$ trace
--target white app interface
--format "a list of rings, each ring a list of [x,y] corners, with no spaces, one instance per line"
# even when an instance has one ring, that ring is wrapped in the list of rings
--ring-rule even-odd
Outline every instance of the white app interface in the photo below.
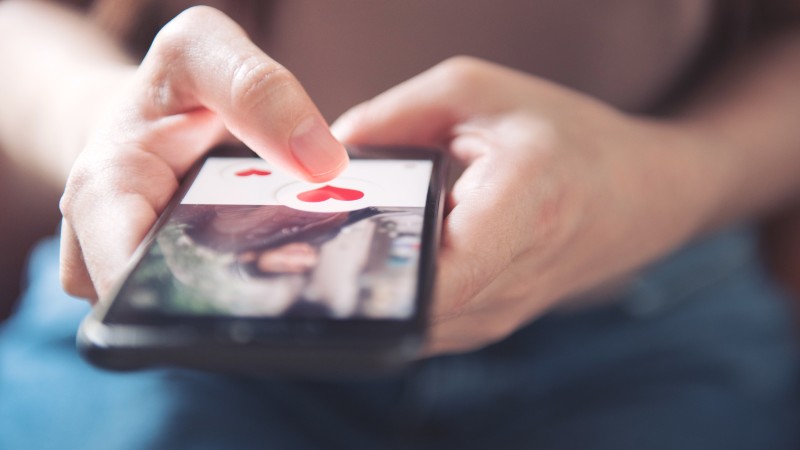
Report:
[[[283,173],[266,162],[257,158],[208,158],[192,186],[183,199],[181,204],[248,205],[281,205],[300,210],[314,212],[334,212],[351,211],[372,206],[395,207],[424,207],[433,163],[426,160],[353,160],[340,176],[330,182],[318,184],[304,182]]]

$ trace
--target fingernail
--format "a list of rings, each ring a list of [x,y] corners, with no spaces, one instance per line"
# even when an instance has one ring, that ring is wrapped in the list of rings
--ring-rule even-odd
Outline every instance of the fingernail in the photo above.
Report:
[[[309,116],[301,121],[292,134],[290,140],[290,147],[294,157],[312,177],[318,178],[337,175],[346,165],[348,161],[345,149],[333,136],[326,125],[319,117]]]

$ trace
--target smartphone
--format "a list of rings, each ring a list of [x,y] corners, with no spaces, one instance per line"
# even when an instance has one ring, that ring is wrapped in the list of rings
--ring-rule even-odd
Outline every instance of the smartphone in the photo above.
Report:
[[[110,296],[99,303],[81,325],[77,341],[80,352],[90,363],[107,369],[130,370],[155,366],[176,366],[231,372],[313,375],[364,373],[401,367],[418,357],[424,342],[427,313],[432,293],[443,210],[444,161],[440,150],[419,148],[348,148],[352,162],[342,174],[330,183],[313,184],[298,180],[265,162],[245,147],[227,145],[213,150],[188,173],[175,195],[135,253],[130,268]]]

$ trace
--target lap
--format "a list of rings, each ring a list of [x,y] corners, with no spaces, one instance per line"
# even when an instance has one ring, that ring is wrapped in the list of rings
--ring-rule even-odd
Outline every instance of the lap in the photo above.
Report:
[[[29,284],[21,308],[0,336],[0,448],[248,448],[531,448],[628,448],[685,449],[788,448],[794,444],[797,370],[796,355],[781,293],[771,284],[755,261],[752,239],[736,234],[699,244],[644,273],[616,306],[571,314],[550,314],[502,342],[475,353],[431,359],[393,377],[355,382],[322,382],[234,377],[165,368],[128,374],[100,372],[81,361],[73,348],[77,322],[89,311],[84,303],[67,298],[57,287],[57,241],[42,244],[32,258]]]

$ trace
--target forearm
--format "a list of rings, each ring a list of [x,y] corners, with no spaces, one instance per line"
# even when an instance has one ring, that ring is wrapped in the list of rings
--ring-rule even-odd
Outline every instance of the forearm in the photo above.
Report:
[[[687,105],[672,125],[696,138],[695,159],[690,161],[699,173],[697,180],[700,184],[693,187],[699,193],[706,193],[713,199],[703,221],[705,229],[716,227],[729,222],[753,217],[778,207],[800,195],[800,30],[766,42],[735,63],[713,80],[709,88]]]
[[[607,281],[660,257],[698,236],[735,222],[756,219],[800,196],[800,33],[786,36],[753,51],[723,71],[681,109],[668,118],[632,117],[635,127],[625,127],[632,134],[618,136],[616,131],[592,137],[599,142],[622,140],[602,153],[604,157],[593,163],[590,175],[598,174],[603,180],[590,184],[604,186],[613,194],[606,200],[592,202],[600,205],[593,214],[596,234],[581,245],[587,248],[609,242],[619,268],[612,276],[599,270]],[[585,270],[590,273],[593,266],[589,265]]]
[[[9,153],[10,157],[58,186],[62,187],[74,159],[83,146],[85,138],[98,111],[132,70],[130,62],[122,50],[87,18],[51,3],[7,0],[0,3],[0,59],[3,63],[0,69],[0,96],[3,100],[0,110],[0,148]]]

